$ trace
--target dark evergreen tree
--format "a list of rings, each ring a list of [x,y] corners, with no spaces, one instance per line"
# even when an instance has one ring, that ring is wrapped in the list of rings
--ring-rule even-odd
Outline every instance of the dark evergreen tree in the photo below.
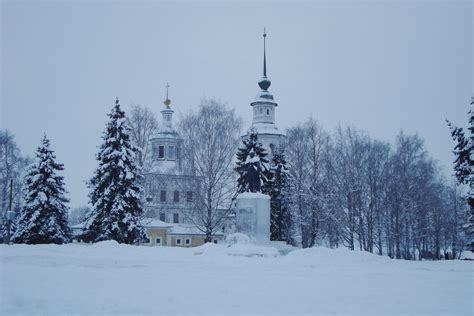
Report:
[[[471,145],[468,138],[465,135],[463,128],[455,127],[448,120],[448,125],[451,131],[451,135],[456,144],[454,148],[455,159],[454,164],[455,175],[459,183],[464,184],[468,184],[470,180],[470,173],[471,175],[470,167],[473,163],[470,158],[469,153],[471,149]]]
[[[97,156],[99,165],[89,183],[91,191],[89,195],[92,208],[86,217],[84,232],[82,239],[88,242],[96,242],[106,240],[114,240],[120,243],[134,244],[144,238],[144,230],[140,222],[140,218],[143,212],[141,201],[141,192],[142,192],[140,171],[136,161],[137,148],[130,143],[130,127],[126,124],[125,114],[120,107],[118,98],[109,116],[110,119],[103,134],[103,143]]]
[[[454,151],[455,157],[454,165],[455,175],[460,184],[469,184],[469,188],[468,203],[470,207],[470,214],[468,222],[463,226],[468,238],[468,245],[471,251],[474,252],[474,171],[474,113],[473,109],[474,103],[474,97],[471,101],[471,109],[469,112],[470,117],[469,121],[470,125],[469,130],[470,134],[468,139],[465,134],[462,128],[453,126],[448,120],[447,122],[451,131],[451,135],[455,143]]]
[[[238,149],[237,158],[237,165],[234,170],[239,174],[238,183],[238,193],[249,192],[257,192],[268,193],[269,185],[272,175],[268,165],[269,161],[267,157],[267,153],[260,142],[258,142],[258,135],[256,131],[252,129],[248,133],[247,137],[243,139],[243,146]]]
[[[31,165],[26,176],[25,183],[25,203],[21,211],[18,221],[18,225],[12,240],[15,243],[38,244],[45,244],[50,243],[61,244],[66,243],[70,240],[71,234],[67,219],[68,209],[66,205],[69,200],[65,197],[64,178],[56,173],[64,169],[63,165],[56,162],[56,157],[53,150],[50,149],[50,142],[46,136],[44,136],[41,143],[36,152],[36,162]]]
[[[290,242],[289,231],[290,233],[291,219],[289,209],[286,202],[286,197],[289,183],[288,179],[289,175],[285,154],[283,148],[281,147],[276,149],[273,155],[271,168],[272,174],[272,180],[269,184],[269,194],[271,198],[271,227],[270,225],[271,240],[282,241]]]

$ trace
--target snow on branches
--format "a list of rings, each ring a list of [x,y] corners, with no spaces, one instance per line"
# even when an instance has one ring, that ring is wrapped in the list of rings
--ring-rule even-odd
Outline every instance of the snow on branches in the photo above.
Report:
[[[89,184],[91,191],[89,195],[92,208],[87,215],[82,240],[93,242],[113,239],[120,243],[134,244],[144,237],[144,230],[139,220],[143,212],[140,198],[142,193],[140,170],[136,162],[137,148],[130,143],[130,127],[126,124],[125,112],[121,110],[118,98],[109,116],[110,119],[103,134],[103,142],[97,157],[99,164]]]
[[[41,143],[36,152],[36,161],[30,167],[26,176],[25,183],[26,187],[25,194],[25,203],[22,209],[18,223],[18,227],[12,239],[13,243],[42,244],[51,243],[60,244],[69,242],[71,234],[68,224],[67,216],[68,208],[65,204],[70,201],[65,197],[64,178],[56,173],[64,169],[63,165],[56,162],[56,157],[54,153],[50,148],[50,142],[48,138],[44,136]]]
[[[243,146],[238,149],[237,156],[237,165],[234,170],[239,174],[238,183],[238,189],[239,193],[248,192],[261,192],[265,193],[268,189],[267,186],[271,180],[272,176],[269,166],[269,161],[267,157],[268,154],[260,142],[258,142],[258,133],[253,129],[248,132],[247,137],[243,139]]]

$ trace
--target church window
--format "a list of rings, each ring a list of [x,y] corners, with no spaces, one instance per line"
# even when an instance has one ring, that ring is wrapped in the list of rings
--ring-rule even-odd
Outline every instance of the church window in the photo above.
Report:
[[[156,245],[161,245],[161,237],[157,237],[156,240]]]
[[[270,111],[268,107],[266,110],[268,116],[269,114],[270,116]]]
[[[176,147],[174,145],[170,145],[169,147],[168,145],[168,159],[171,160],[175,160],[176,158]]]
[[[162,202],[166,202],[166,191],[162,190],[161,192],[160,190],[160,201]]]
[[[190,245],[191,243],[191,239],[190,238],[186,238],[185,241],[185,245]]]
[[[260,114],[263,114],[263,110],[264,109],[260,108]]]
[[[269,148],[270,147],[271,154],[273,155],[274,154],[275,146],[274,144],[270,144]]]
[[[176,238],[176,245],[181,245],[181,238]]]
[[[179,202],[179,191],[174,191],[173,200],[175,202]]]
[[[193,202],[193,193],[192,191],[188,191],[186,195],[186,202]]]
[[[179,215],[178,213],[174,213],[173,216],[173,223],[179,223]]]
[[[160,215],[160,221],[166,222],[166,214],[164,213],[160,213],[159,217]]]
[[[158,148],[158,158],[160,159],[164,159],[165,147],[164,145],[160,145]]]

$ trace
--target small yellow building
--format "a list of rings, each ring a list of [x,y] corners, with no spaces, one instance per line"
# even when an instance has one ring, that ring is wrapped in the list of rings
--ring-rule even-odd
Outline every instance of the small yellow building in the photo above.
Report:
[[[167,223],[157,219],[149,218],[143,220],[143,224],[146,232],[146,237],[142,244],[152,246],[166,246],[189,247],[194,247],[202,245],[205,243],[205,234],[194,225],[181,223]],[[222,241],[224,237],[222,233],[220,232],[213,236],[213,242],[218,243]]]

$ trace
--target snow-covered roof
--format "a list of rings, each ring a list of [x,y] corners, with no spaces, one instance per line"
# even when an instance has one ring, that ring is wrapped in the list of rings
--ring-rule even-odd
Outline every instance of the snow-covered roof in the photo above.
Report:
[[[174,235],[204,235],[203,231],[199,229],[194,225],[190,224],[176,223],[167,223],[155,218],[145,218],[142,222],[145,228],[163,228],[167,229],[167,234]],[[223,233],[219,231],[213,235],[223,235]]]
[[[260,104],[262,103],[267,104],[271,104],[275,106],[277,106],[277,104],[274,100],[273,95],[267,91],[260,91],[256,96],[254,100],[251,104],[252,106],[256,104]]]
[[[275,124],[271,123],[253,123],[251,128],[255,128],[257,130],[258,134],[262,134],[279,135],[284,135],[284,134]]]
[[[169,107],[166,107],[164,108],[159,112],[164,113],[171,113],[171,114],[175,112]]]
[[[205,235],[203,231],[199,229],[194,225],[188,224],[175,224],[174,223],[168,234],[175,235]],[[219,231],[214,233],[214,235],[223,235],[223,233]]]
[[[150,139],[150,141],[152,141],[156,139],[171,139],[176,140],[174,139],[180,140],[179,134],[172,128],[162,128],[157,134],[153,135]]]
[[[246,192],[239,194],[237,197],[237,199],[241,198],[250,199],[270,199],[270,196],[265,194],[254,192]]]
[[[203,234],[203,232],[196,227],[192,225],[180,224],[174,224],[169,232],[169,234],[177,234],[181,235],[190,234]]]
[[[81,223],[74,225],[70,226],[70,228],[75,229],[83,229],[85,224],[83,221],[82,223]]]
[[[144,218],[142,222],[143,226],[150,228],[152,227],[155,228],[169,228],[173,226],[173,224],[164,222],[158,219],[152,218]]]

